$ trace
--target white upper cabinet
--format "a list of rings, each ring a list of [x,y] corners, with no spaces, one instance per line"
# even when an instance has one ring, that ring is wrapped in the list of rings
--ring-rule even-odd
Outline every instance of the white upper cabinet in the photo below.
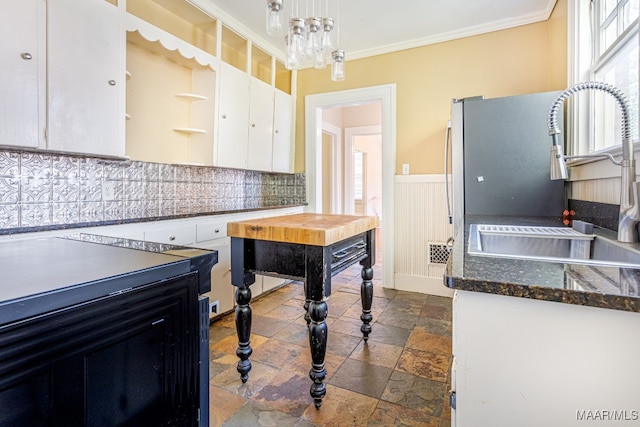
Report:
[[[218,138],[216,142],[216,157],[214,165],[222,167],[236,168],[272,172],[270,171],[291,173],[293,169],[292,164],[293,142],[291,137],[293,116],[291,96],[258,79],[247,74],[230,65],[223,62],[221,66],[218,126]]]
[[[0,113],[3,119],[0,125],[0,145],[24,147],[119,157],[124,156],[124,122],[123,101],[124,97],[123,34],[118,6],[105,0],[23,0],[18,2],[4,1],[0,7],[0,31],[3,41],[0,51],[0,59],[3,65],[3,78],[0,84]]]
[[[222,61],[220,71],[218,133],[215,148],[216,155],[213,162],[215,166],[246,169],[247,165],[249,114],[249,75]]]
[[[272,171],[276,172],[293,173],[293,140],[292,136],[293,122],[293,103],[291,95],[276,89],[274,95],[273,135]]]
[[[122,103],[125,87],[124,50],[124,31],[119,8],[106,0],[57,0],[48,2],[47,38],[48,60],[48,148],[54,150],[123,157],[124,153],[124,113]]]
[[[207,12],[208,0],[5,0],[0,5],[0,58],[3,74],[0,84],[0,146],[47,150],[153,162],[191,164],[289,173],[293,171],[294,74],[277,58],[215,17],[215,12]]]
[[[0,145],[19,146],[34,148],[44,148],[44,141],[46,48],[45,22],[46,18],[45,3],[39,0],[22,0],[20,1],[3,1],[0,5],[0,62],[2,66],[2,78],[0,84]]]
[[[274,91],[273,87],[257,79],[252,77],[250,83],[250,98],[249,121],[250,122],[249,133],[247,167],[252,170],[267,171],[272,171],[273,136]]]
[[[271,172],[292,172],[293,146],[292,131],[293,115],[291,91],[292,74],[290,70],[286,70],[283,63],[245,37],[223,24],[221,30],[220,50],[221,68],[218,104],[217,127],[214,162],[215,166]]]

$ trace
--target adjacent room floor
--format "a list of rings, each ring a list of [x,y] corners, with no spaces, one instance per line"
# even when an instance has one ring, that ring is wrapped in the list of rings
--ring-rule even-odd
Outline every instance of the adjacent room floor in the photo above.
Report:
[[[385,289],[380,285],[381,270],[377,264],[375,272],[372,333],[367,343],[363,341],[360,329],[360,268],[356,265],[334,277],[332,281],[333,293],[328,301],[329,311],[327,321],[329,332],[326,358],[327,380],[327,393],[321,408],[317,411],[309,394],[311,382],[308,376],[311,363],[303,304],[305,299],[301,282],[294,282],[253,302],[252,345],[252,369],[247,383],[242,383],[236,370],[237,357],[235,353],[237,342],[233,312],[212,323],[210,331],[210,400],[211,426],[337,426],[450,426],[451,413],[448,403],[451,357],[451,298]]]

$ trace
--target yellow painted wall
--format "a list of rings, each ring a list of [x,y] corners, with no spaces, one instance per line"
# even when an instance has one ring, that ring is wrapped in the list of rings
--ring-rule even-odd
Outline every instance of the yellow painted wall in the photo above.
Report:
[[[567,87],[568,83],[568,39],[567,35],[568,9],[567,0],[558,0],[551,16],[548,22],[549,26],[549,30],[550,72],[549,76],[550,86],[550,90],[563,89]]]
[[[444,141],[446,123],[449,118],[451,99],[479,95],[489,98],[564,89],[566,85],[566,44],[566,0],[559,0],[551,18],[547,21],[481,35],[347,62],[345,81],[331,82],[329,68],[322,70],[311,69],[298,71],[295,172],[303,172],[305,163],[304,120],[304,100],[306,95],[395,83],[397,96],[396,173],[400,173],[401,163],[410,163],[412,174],[426,174],[443,173]]]

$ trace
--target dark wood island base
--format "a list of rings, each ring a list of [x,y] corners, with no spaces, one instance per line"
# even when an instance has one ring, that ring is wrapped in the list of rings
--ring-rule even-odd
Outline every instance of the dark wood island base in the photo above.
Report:
[[[325,381],[326,375],[325,362],[328,334],[326,319],[328,311],[327,297],[331,296],[331,278],[340,272],[358,262],[362,265],[361,314],[363,338],[366,342],[371,331],[373,291],[373,266],[375,262],[375,228],[378,224],[378,218],[343,215],[298,214],[279,217],[232,223],[228,224],[228,233],[231,237],[231,280],[236,289],[236,308],[235,312],[238,343],[236,353],[239,358],[237,369],[243,383],[247,381],[251,366],[250,357],[253,351],[250,344],[251,324],[251,294],[250,285],[255,282],[255,273],[288,278],[304,281],[306,319],[308,327],[312,364],[309,375],[313,383],[309,390],[315,406],[318,410],[326,393]]]

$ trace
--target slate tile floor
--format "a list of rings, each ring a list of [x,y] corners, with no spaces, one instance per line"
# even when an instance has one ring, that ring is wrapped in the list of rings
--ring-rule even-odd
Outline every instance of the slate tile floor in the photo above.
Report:
[[[326,383],[327,393],[320,410],[316,410],[309,392],[311,381],[308,376],[310,361],[306,323],[303,316],[304,297],[302,283],[294,282],[253,302],[252,345],[252,369],[247,383],[243,385],[236,370],[237,358],[235,354],[237,342],[233,312],[213,323],[210,329],[210,426],[240,427],[261,426],[287,427],[322,426],[420,426],[439,427],[450,426],[451,413],[448,404],[451,358],[451,298],[385,289],[381,286],[381,269],[378,264],[375,269],[372,331],[368,343],[364,343],[360,329],[360,268],[356,265],[334,277],[332,281],[333,293],[328,301],[329,311],[327,321],[329,333],[326,361],[327,376]]]

